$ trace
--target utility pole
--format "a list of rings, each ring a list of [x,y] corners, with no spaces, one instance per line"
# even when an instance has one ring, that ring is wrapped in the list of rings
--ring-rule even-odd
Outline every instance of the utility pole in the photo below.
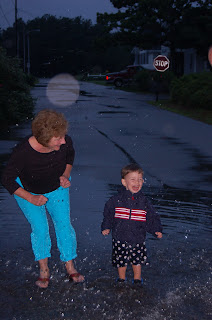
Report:
[[[25,36],[26,38],[25,29],[25,25],[23,25],[23,60],[24,72],[25,74],[26,68],[26,50],[25,45],[26,47],[25,42]]]
[[[16,40],[16,54],[18,58],[19,56],[19,39],[18,30],[17,15],[17,0],[15,0],[15,24]]]
[[[40,32],[40,29],[31,29],[33,30],[28,30],[30,31],[26,32],[27,40],[27,56],[28,54],[27,66],[28,74],[30,74],[30,66],[31,68],[30,59],[30,33],[35,32]],[[25,65],[25,62],[24,63]]]
[[[30,75],[30,39],[29,41],[30,38],[29,33],[30,35],[30,31],[28,31],[27,34],[27,40],[28,54],[28,59],[27,63],[28,75]]]

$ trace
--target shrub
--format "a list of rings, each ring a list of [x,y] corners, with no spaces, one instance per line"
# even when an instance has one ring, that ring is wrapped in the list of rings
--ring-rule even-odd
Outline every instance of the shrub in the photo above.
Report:
[[[153,70],[142,70],[136,74],[135,78],[137,82],[139,87],[142,91],[161,92],[169,92],[171,83],[174,78],[174,73],[170,71],[160,72]]]
[[[186,106],[186,107],[195,108],[212,109],[212,94],[211,90],[212,86],[212,72],[201,72],[203,73],[198,73],[186,75],[178,79],[173,80],[171,87],[171,100],[176,103]]]
[[[33,116],[34,102],[33,98],[29,95],[24,92],[18,91],[13,91],[10,95],[8,101],[8,112],[10,120],[13,123],[18,123],[24,120],[26,120],[32,117]]]
[[[36,84],[38,80],[37,79],[34,75],[30,74],[31,75],[26,74],[26,81],[28,85],[32,87],[36,85],[34,84]]]
[[[143,70],[141,71],[140,71],[135,75],[135,79],[138,84],[139,89],[143,90],[141,91],[146,91],[150,90],[151,86],[151,76],[149,71],[147,70]]]
[[[33,113],[34,105],[34,101],[30,94],[30,88],[29,83],[34,83],[34,78],[26,76],[22,69],[20,67],[18,59],[9,57],[6,55],[6,51],[0,47],[0,110],[1,122],[4,123],[11,124],[18,123],[32,117]]]

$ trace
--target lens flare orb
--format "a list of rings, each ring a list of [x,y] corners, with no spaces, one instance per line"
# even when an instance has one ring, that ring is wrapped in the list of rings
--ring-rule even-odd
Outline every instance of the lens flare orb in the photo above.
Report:
[[[49,82],[47,88],[46,95],[50,102],[56,106],[65,107],[69,106],[76,102],[78,98],[80,89],[79,87],[79,83],[78,82],[74,77],[67,73],[63,73],[53,77]]]

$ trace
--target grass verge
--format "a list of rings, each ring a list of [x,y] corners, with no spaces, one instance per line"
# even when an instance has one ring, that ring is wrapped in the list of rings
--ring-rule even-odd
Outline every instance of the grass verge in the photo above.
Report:
[[[155,101],[149,101],[150,104],[158,107],[162,109],[177,113],[190,118],[212,125],[212,112],[211,110],[203,109],[194,109],[188,108],[174,104],[169,100],[158,100],[157,102]]]

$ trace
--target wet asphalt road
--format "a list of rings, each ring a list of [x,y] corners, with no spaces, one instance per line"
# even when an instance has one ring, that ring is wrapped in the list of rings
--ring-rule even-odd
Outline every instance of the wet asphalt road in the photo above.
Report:
[[[71,216],[78,238],[78,257],[76,261],[77,267],[85,274],[86,280],[84,285],[72,286],[66,281],[64,267],[59,261],[59,255],[56,247],[54,231],[50,220],[53,242],[51,264],[52,278],[48,291],[40,290],[33,285],[38,273],[38,269],[33,260],[30,242],[30,228],[12,197],[1,187],[0,191],[1,207],[1,261],[2,319],[146,319],[204,319],[210,319],[212,306],[211,289],[211,240],[212,150],[211,146],[212,126],[151,106],[146,101],[155,100],[153,96],[123,92],[110,87],[99,86],[91,83],[80,83],[80,94],[78,100],[71,106],[53,106],[46,97],[47,78],[31,91],[33,95],[38,98],[36,112],[44,108],[54,108],[64,113],[70,124],[69,133],[73,139],[76,152],[76,158],[72,174],[71,199]],[[104,203],[120,186],[120,168],[133,161],[140,163],[145,171],[145,182],[143,190],[151,200],[161,215],[164,228],[164,238],[160,241],[148,236],[148,247],[150,266],[144,268],[143,275],[145,283],[143,289],[133,287],[131,283],[132,271],[128,270],[128,283],[122,287],[115,285],[116,271],[111,265],[111,236],[105,238],[99,233]],[[30,123],[12,128],[1,137],[1,158],[4,163],[14,144],[30,132]]]

